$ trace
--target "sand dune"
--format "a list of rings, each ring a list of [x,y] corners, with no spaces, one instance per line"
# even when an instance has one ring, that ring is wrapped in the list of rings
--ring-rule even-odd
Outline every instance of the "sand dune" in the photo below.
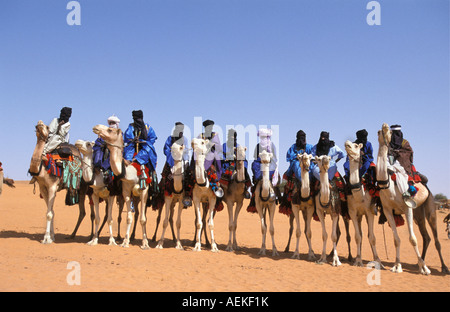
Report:
[[[242,211],[238,223],[238,240],[241,250],[231,253],[225,251],[228,239],[228,215],[225,209],[217,214],[215,220],[215,233],[220,252],[214,254],[207,249],[195,253],[190,245],[194,234],[194,211],[192,207],[183,211],[181,237],[185,251],[175,249],[170,230],[166,233],[165,249],[155,249],[157,242],[150,242],[152,249],[144,251],[139,248],[141,241],[141,228],[137,226],[137,238],[128,249],[109,245],[107,229],[103,230],[98,246],[87,246],[91,224],[88,212],[74,240],[66,239],[74,228],[78,215],[78,206],[68,207],[64,205],[64,193],[59,193],[55,205],[55,220],[56,242],[50,245],[43,245],[39,242],[44,236],[46,207],[39,195],[33,193],[33,186],[24,181],[18,181],[15,189],[4,188],[0,200],[0,291],[100,291],[201,292],[205,291],[222,292],[300,292],[321,291],[394,292],[427,291],[450,292],[450,277],[441,274],[440,263],[433,239],[428,250],[426,262],[431,272],[430,277],[418,274],[417,260],[408,239],[407,229],[404,225],[399,230],[402,239],[401,256],[404,273],[396,274],[389,271],[396,259],[391,230],[388,225],[384,225],[387,253],[384,243],[382,226],[377,225],[376,230],[378,252],[386,269],[379,271],[379,285],[368,285],[368,274],[374,271],[366,267],[354,267],[344,259],[348,256],[346,241],[342,236],[337,249],[343,265],[332,268],[331,263],[319,265],[307,260],[307,245],[303,230],[303,221],[300,245],[301,260],[291,259],[292,252],[295,247],[295,236],[292,241],[289,253],[283,253],[288,237],[288,217],[277,212],[275,219],[275,238],[280,257],[271,257],[270,234],[267,238],[268,256],[258,256],[261,239],[260,222],[257,215]],[[450,266],[450,241],[446,236],[443,219],[448,212],[437,212],[438,232],[446,264]],[[319,222],[313,222],[313,247],[317,257],[323,247]],[[372,258],[365,225],[363,225],[364,236],[363,245],[363,259],[365,266]],[[72,262],[79,264],[80,285],[68,285],[68,277],[73,271]],[[147,229],[150,237],[154,234],[157,213],[149,210]],[[117,209],[114,209],[114,231],[117,231]],[[357,255],[352,229],[352,254]],[[415,227],[421,251],[422,242],[417,227]],[[123,220],[120,230],[125,233],[126,224]],[[331,220],[327,216],[327,226],[331,231]],[[161,226],[156,238],[160,238]],[[329,241],[327,250],[332,248]]]

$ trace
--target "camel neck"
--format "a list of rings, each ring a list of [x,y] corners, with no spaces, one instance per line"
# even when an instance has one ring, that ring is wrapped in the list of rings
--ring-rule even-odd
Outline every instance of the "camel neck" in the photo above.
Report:
[[[31,173],[38,173],[42,159],[42,154],[44,149],[45,143],[46,142],[38,138],[37,141],[31,160],[29,169]]]
[[[349,180],[350,184],[356,184],[360,182],[359,175],[359,160],[357,161],[350,159],[349,161],[350,173]]]
[[[238,160],[236,163],[236,169],[237,181],[244,181],[245,179],[245,170],[244,161],[242,160]]]
[[[183,185],[182,179],[184,178],[182,177],[183,171],[183,161],[177,160],[178,161],[174,161],[173,172],[173,176],[174,188],[175,192],[179,193],[180,192],[182,191]]]
[[[111,168],[115,176],[121,176],[122,174],[122,163],[123,161],[122,150],[116,146],[108,144],[107,146],[110,151],[110,162]]]
[[[326,203],[329,202],[330,196],[330,186],[328,176],[328,171],[324,171],[326,172],[320,172],[320,200],[322,203]]]
[[[88,155],[84,155],[82,161],[83,165],[82,169],[83,169],[82,173],[84,181],[88,183],[92,181],[94,173],[93,172],[93,155],[92,153]]]
[[[378,181],[387,181],[388,179],[387,166],[388,168],[388,161],[387,156],[388,152],[388,148],[385,144],[380,144],[377,157],[376,175]]]
[[[301,187],[301,196],[304,198],[306,198],[310,196],[310,186],[309,173],[307,169],[301,168],[301,180],[302,178]]]
[[[201,154],[202,155],[197,155],[196,158],[195,174],[196,180],[198,184],[202,184],[206,183],[206,178],[204,173],[205,171],[204,165],[205,159],[205,155]]]
[[[267,198],[270,194],[270,182],[269,167],[269,163],[261,163],[262,181],[262,186],[261,193],[262,197]]]

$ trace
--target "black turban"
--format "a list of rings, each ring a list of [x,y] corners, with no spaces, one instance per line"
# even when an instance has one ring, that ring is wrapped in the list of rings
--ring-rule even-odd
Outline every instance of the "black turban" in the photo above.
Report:
[[[401,148],[403,140],[403,134],[401,130],[401,126],[399,125],[393,125],[391,126],[392,134],[390,145],[390,147],[395,150],[397,150]]]
[[[329,138],[329,132],[323,131],[322,131],[320,135],[320,138],[317,144],[316,150],[316,154],[317,156],[328,155],[330,148],[334,146],[334,141],[330,141]]]
[[[139,134],[140,132],[139,138],[146,140],[147,138],[147,130],[145,124],[143,120],[143,114],[142,110],[136,110],[132,112],[132,116],[134,121],[135,135],[135,136]]]
[[[357,139],[356,139],[355,143],[363,143],[361,144],[365,145],[367,141],[368,132],[364,129],[357,131],[356,134]]]
[[[63,107],[60,112],[59,122],[64,121],[64,123],[68,122],[71,116],[72,110],[72,108],[68,107]]]
[[[306,147],[306,135],[304,131],[303,130],[299,130],[296,135],[296,144],[297,148],[301,149],[305,149]]]
[[[203,126],[206,128],[208,126],[214,125],[214,121],[210,120],[206,120],[203,122]]]
[[[175,128],[172,133],[172,138],[177,139],[181,138],[183,135],[184,128],[184,124],[181,122],[176,122],[175,124]]]

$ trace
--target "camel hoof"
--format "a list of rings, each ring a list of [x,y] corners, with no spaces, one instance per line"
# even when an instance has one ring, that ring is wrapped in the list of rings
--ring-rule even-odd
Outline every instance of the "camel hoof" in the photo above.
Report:
[[[308,254],[308,261],[316,261],[316,257],[314,253],[310,254]]]
[[[49,237],[44,237],[44,239],[40,242],[43,244],[52,244],[53,242],[53,240]]]
[[[290,258],[293,259],[298,259],[299,261],[300,257],[299,253],[294,253],[292,257]]]
[[[265,257],[266,254],[266,250],[265,249],[261,249],[258,253],[258,255],[264,255]]]
[[[180,242],[177,242],[176,246],[174,247],[179,250],[184,250],[184,249]]]
[[[229,246],[228,244],[225,250],[226,251],[231,252],[235,251],[234,250],[231,244],[229,244]]]
[[[116,243],[114,238],[111,237],[109,241],[109,244],[107,245],[112,246],[117,246],[117,243]]]
[[[356,259],[354,263],[353,262],[353,266],[358,267],[363,267],[363,264],[362,259]]]
[[[217,253],[219,252],[219,249],[218,249],[216,244],[214,244],[216,243],[212,244],[211,251]]]
[[[321,265],[327,263],[326,256],[324,257],[322,256],[317,262],[316,260],[316,264],[317,264]]]
[[[422,265],[424,266],[420,268],[420,273],[423,275],[427,275],[427,276],[431,274],[431,272],[427,267],[426,265]]]
[[[334,259],[332,265],[333,267],[337,267],[341,265],[341,261],[340,263],[339,259]]]
[[[403,271],[402,272],[402,268],[401,264],[396,264],[391,268],[391,272],[396,273],[402,273]]]
[[[272,253],[272,257],[279,256],[279,254],[277,250],[275,248]]]
[[[163,243],[161,242],[159,242],[155,248],[159,249],[163,249]]]
[[[98,238],[94,238],[94,239],[88,242],[87,245],[92,246],[98,245]]]
[[[128,239],[124,239],[123,244],[122,242],[121,247],[126,248],[130,247],[129,246],[129,240]]]
[[[196,243],[194,249],[192,250],[197,251],[199,251],[197,252],[201,251],[201,244],[200,243]]]

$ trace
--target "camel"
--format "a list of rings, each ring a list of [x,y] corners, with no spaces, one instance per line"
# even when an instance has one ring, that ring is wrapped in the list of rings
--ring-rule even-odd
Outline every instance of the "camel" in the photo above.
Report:
[[[327,233],[325,225],[325,214],[330,214],[332,219],[332,230],[331,239],[333,243],[333,257],[332,266],[341,266],[336,248],[338,239],[337,230],[341,205],[338,192],[336,186],[331,185],[328,177],[328,173],[331,157],[325,155],[320,156],[316,156],[315,161],[320,169],[320,192],[315,196],[316,206],[316,211],[322,226],[323,249],[321,257],[318,261],[319,264],[326,263],[326,253]]]
[[[305,220],[305,233],[309,247],[308,258],[311,261],[315,260],[315,255],[312,248],[311,239],[311,222],[314,211],[314,205],[312,197],[311,199],[310,186],[310,182],[309,171],[312,155],[305,153],[301,155],[297,155],[301,170],[301,183],[300,190],[297,186],[294,192],[294,199],[298,198],[298,200],[293,200],[291,205],[292,207],[292,214],[294,217],[296,224],[296,248],[292,257],[294,259],[300,259],[299,250],[299,242],[301,234],[300,227],[299,212],[302,211],[304,222]]]
[[[61,190],[63,186],[63,183],[60,177],[56,177],[49,174],[46,169],[42,170],[43,163],[42,159],[42,155],[49,133],[48,127],[40,119],[36,126],[36,130],[37,142],[31,159],[29,172],[33,177],[30,183],[38,183],[41,195],[47,205],[46,222],[46,229],[43,240],[40,243],[46,244],[50,244],[55,241],[54,222],[55,213],[53,207],[57,192]],[[69,145],[72,155],[77,158],[81,159],[81,154],[75,146]],[[77,229],[82,220],[81,209],[80,207],[80,214],[76,229]],[[80,197],[83,199],[85,194]]]
[[[388,172],[388,150],[392,135],[388,125],[384,123],[378,133],[379,150],[378,151],[376,172],[378,185],[380,189],[380,197],[384,213],[389,224],[393,232],[396,249],[396,260],[394,265],[391,269],[392,272],[398,273],[402,273],[402,267],[400,261],[400,239],[397,231],[393,213],[400,214],[405,214],[409,235],[409,240],[412,245],[418,259],[419,273],[429,276],[430,272],[424,261],[427,249],[431,239],[428,234],[425,223],[425,218],[432,229],[435,242],[435,246],[439,254],[441,264],[442,272],[448,274],[450,273],[442,258],[441,249],[437,234],[436,213],[433,196],[426,186],[418,183],[418,192],[414,197],[416,208],[412,208],[406,205],[398,188],[393,181]],[[417,224],[423,238],[423,248],[422,255],[419,254],[416,237],[414,233],[413,224],[413,217]]]
[[[83,178],[93,190],[92,199],[94,203],[95,211],[95,233],[93,238],[87,244],[92,246],[98,244],[100,218],[99,213],[99,204],[100,198],[107,200],[107,220],[109,227],[110,234],[109,245],[117,245],[113,236],[112,223],[113,225],[112,214],[112,208],[115,196],[110,196],[109,192],[106,188],[104,181],[102,172],[94,172],[93,163],[93,150],[94,142],[85,141],[81,140],[77,140],[75,145],[83,155]]]
[[[195,183],[192,194],[193,194],[193,200],[196,216],[197,240],[193,251],[201,251],[201,235],[203,226],[202,215],[200,211],[200,203],[204,203],[203,210],[208,209],[209,217],[207,221],[211,236],[211,251],[218,252],[217,245],[214,238],[214,211],[216,200],[216,196],[212,189],[209,186],[209,181],[207,177],[204,165],[207,151],[207,146],[210,141],[197,138],[193,138],[191,142],[194,154],[195,164],[195,168],[194,172],[195,176]]]
[[[184,206],[183,201],[184,195],[183,182],[184,168],[183,159],[184,145],[180,145],[176,143],[173,143],[171,150],[172,157],[174,161],[174,165],[172,169],[173,183],[173,194],[164,196],[165,202],[165,218],[163,224],[163,229],[160,240],[156,247],[162,250],[164,242],[164,234],[169,222],[169,214],[172,216],[176,204],[178,203],[178,211],[176,225],[177,229],[176,244],[176,249],[183,250],[183,247],[180,240],[181,218],[181,214]]]
[[[146,228],[147,219],[146,216],[146,202],[149,188],[148,184],[142,191],[139,186],[139,177],[136,168],[131,164],[126,164],[122,156],[124,144],[122,131],[120,129],[110,128],[104,125],[98,125],[93,128],[93,132],[100,136],[105,141],[110,152],[110,160],[111,168],[114,174],[122,180],[122,192],[123,198],[127,207],[127,227],[125,237],[121,245],[123,247],[129,247],[130,239],[130,232],[132,221],[132,216],[131,203],[133,194],[140,197],[141,214],[140,215],[140,222],[142,229],[142,235],[143,235],[141,248],[144,250],[150,249],[148,242]]]
[[[272,157],[272,153],[269,153],[264,150],[259,155],[261,162],[262,179],[258,183],[255,188],[255,205],[260,218],[262,235],[262,244],[258,255],[266,255],[266,235],[267,231],[266,214],[267,210],[269,212],[270,224],[269,230],[272,240],[272,256],[279,256],[275,243],[274,236],[274,218],[276,206],[275,199],[276,201],[276,196],[270,180],[269,171],[269,165]]]
[[[382,266],[381,261],[377,253],[376,246],[376,239],[374,233],[374,203],[372,203],[372,198],[369,192],[365,192],[364,187],[361,183],[359,172],[361,157],[360,151],[363,146],[362,144],[353,143],[348,140],[345,143],[345,147],[349,160],[349,165],[350,169],[349,180],[351,192],[347,197],[348,207],[349,214],[353,223],[355,231],[355,239],[357,247],[357,255],[354,264],[356,266],[362,267],[363,265],[361,253],[362,235],[361,226],[362,217],[365,216],[368,226],[368,236],[372,251],[374,261],[378,263],[380,268]]]
[[[246,188],[245,181],[245,168],[244,163],[245,159],[245,155],[247,148],[242,146],[236,147],[236,172],[232,175],[231,180],[228,186],[224,186],[224,199],[223,199],[227,206],[229,219],[229,240],[227,245],[226,250],[231,252],[238,249],[238,246],[236,238],[237,220],[244,201]],[[236,207],[234,211],[234,204],[236,204]]]

